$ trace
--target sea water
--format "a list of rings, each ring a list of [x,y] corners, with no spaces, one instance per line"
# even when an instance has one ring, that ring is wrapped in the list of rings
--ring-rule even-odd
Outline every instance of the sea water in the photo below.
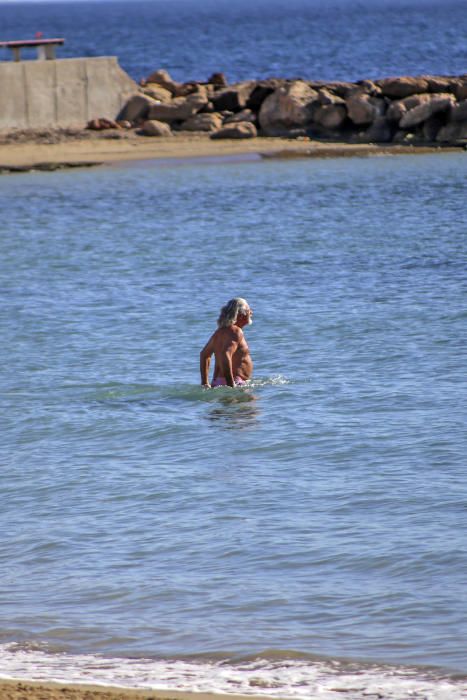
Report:
[[[153,163],[64,173],[16,175],[0,179],[1,407],[0,571],[1,575],[0,675],[174,689],[209,690],[286,696],[360,699],[365,692],[393,698],[458,698],[466,692],[466,407],[467,263],[465,229],[465,153],[389,158],[282,161],[240,160]],[[405,74],[458,74],[466,71],[464,2],[343,2],[154,2],[0,2],[1,39],[65,36],[59,57],[114,55],[135,80],[163,67],[177,80],[203,79],[221,69],[230,81],[271,76],[350,80]],[[205,391],[199,385],[198,352],[213,330],[220,306],[236,293],[246,296],[254,310],[254,325],[245,330],[256,368],[248,388]]]
[[[466,72],[467,56],[466,45],[467,17],[464,0],[360,0],[253,0],[108,0],[101,2],[35,0],[31,2],[0,1],[0,39],[7,40],[33,38],[38,31],[46,37],[64,37],[66,43],[56,50],[60,58],[87,56],[116,55],[122,67],[136,80],[146,77],[156,69],[165,68],[177,81],[206,80],[214,72],[223,71],[230,82],[275,76],[319,80],[357,80],[395,75],[458,74]],[[35,58],[35,49],[22,49],[22,56]],[[11,60],[10,51],[0,48],[0,58]]]
[[[0,675],[108,682],[132,686],[203,689],[309,697],[312,692],[361,698],[362,687],[394,697],[462,697],[466,659],[467,491],[465,473],[467,446],[467,241],[465,233],[466,153],[390,157],[276,160],[255,158],[134,164],[64,172],[9,175],[0,179],[1,405],[0,561],[2,601]],[[254,311],[254,324],[244,330],[255,364],[253,381],[244,389],[199,387],[199,351],[213,331],[220,307],[235,294],[246,297]]]

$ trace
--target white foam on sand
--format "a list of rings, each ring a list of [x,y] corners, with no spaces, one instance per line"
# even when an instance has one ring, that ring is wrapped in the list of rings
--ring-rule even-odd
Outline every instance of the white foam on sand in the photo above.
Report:
[[[47,682],[84,683],[132,688],[226,693],[300,699],[318,697],[322,700],[335,700],[340,697],[350,700],[359,700],[367,696],[392,700],[459,700],[467,695],[467,680],[451,678],[425,669],[382,665],[352,664],[335,660],[320,660],[276,658],[258,658],[237,662],[225,660],[187,660],[108,658],[91,655],[73,655],[62,653],[52,653],[16,644],[0,645],[0,677],[6,679],[24,679]]]

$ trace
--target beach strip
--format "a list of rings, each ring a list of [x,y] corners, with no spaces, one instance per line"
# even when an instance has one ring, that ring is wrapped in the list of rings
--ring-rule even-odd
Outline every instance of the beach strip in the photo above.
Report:
[[[187,692],[183,691],[142,689],[135,690],[117,687],[67,684],[55,682],[40,682],[21,680],[0,680],[0,700],[252,700],[252,696],[237,695],[231,694],[226,695],[214,693]],[[261,695],[261,700],[268,700],[267,696]]]
[[[432,153],[462,150],[458,147],[421,146],[390,144],[386,145],[334,143],[272,137],[238,140],[212,140],[205,135],[158,138],[143,137],[132,134],[120,139],[103,138],[99,135],[91,134],[80,139],[62,140],[57,143],[45,143],[34,141],[20,141],[4,142],[0,144],[0,172],[37,168],[45,170],[59,167],[71,167],[142,160],[187,160],[207,158],[256,157],[316,157],[321,158]]]

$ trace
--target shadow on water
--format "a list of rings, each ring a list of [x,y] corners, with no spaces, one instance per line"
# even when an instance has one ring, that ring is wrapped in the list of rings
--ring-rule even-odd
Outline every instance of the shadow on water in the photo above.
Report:
[[[222,387],[210,391],[216,394],[216,401],[212,408],[206,413],[205,418],[213,424],[227,430],[246,429],[250,429],[254,427],[258,424],[260,412],[256,397],[250,390],[240,389],[231,389]]]
[[[259,395],[263,389],[285,385],[292,383],[290,380],[280,375],[250,380],[247,386],[233,389],[226,387],[220,387],[208,390],[202,389],[205,395],[205,399],[214,402],[213,408],[206,413],[205,418],[214,425],[226,430],[238,430],[252,429],[259,426],[261,412],[259,404]]]

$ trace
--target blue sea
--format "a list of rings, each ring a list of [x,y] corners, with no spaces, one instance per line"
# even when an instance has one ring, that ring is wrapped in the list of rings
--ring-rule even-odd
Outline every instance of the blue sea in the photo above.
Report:
[[[0,324],[3,350],[0,377],[0,676],[105,683],[131,687],[206,690],[279,697],[359,700],[367,693],[394,700],[420,698],[457,700],[467,693],[467,240],[465,222],[466,153],[284,160],[255,157],[120,164],[92,169],[0,177]],[[270,74],[346,79],[396,73],[460,73],[462,3],[443,13],[439,5],[318,4],[290,6],[165,3],[67,3],[0,6],[11,39],[40,27],[68,37],[67,50],[79,56],[82,36],[95,53],[115,53],[133,76],[163,65],[179,80],[223,69],[233,79]],[[236,294],[246,297],[254,311],[254,324],[244,329],[256,367],[247,388],[204,390],[199,384],[199,351],[213,331],[220,306]],[[407,56],[402,48],[418,26],[426,31]],[[180,42],[167,30],[164,61],[160,60],[162,28],[179,26]],[[402,42],[388,55],[385,42],[400,32]],[[197,56],[185,39],[198,35]],[[359,38],[341,50],[343,35]]]
[[[32,2],[0,2],[0,40],[33,38],[36,32],[42,32],[45,37],[65,37],[65,45],[58,49],[58,57],[117,55],[121,65],[136,81],[163,67],[178,81],[205,80],[214,72],[223,71],[230,82],[275,76],[316,80],[354,80],[401,75],[438,74],[455,75],[467,72],[467,8],[465,0],[323,0],[151,0]],[[0,49],[0,60],[9,58],[8,49]],[[30,49],[30,58],[35,57],[35,50]]]

